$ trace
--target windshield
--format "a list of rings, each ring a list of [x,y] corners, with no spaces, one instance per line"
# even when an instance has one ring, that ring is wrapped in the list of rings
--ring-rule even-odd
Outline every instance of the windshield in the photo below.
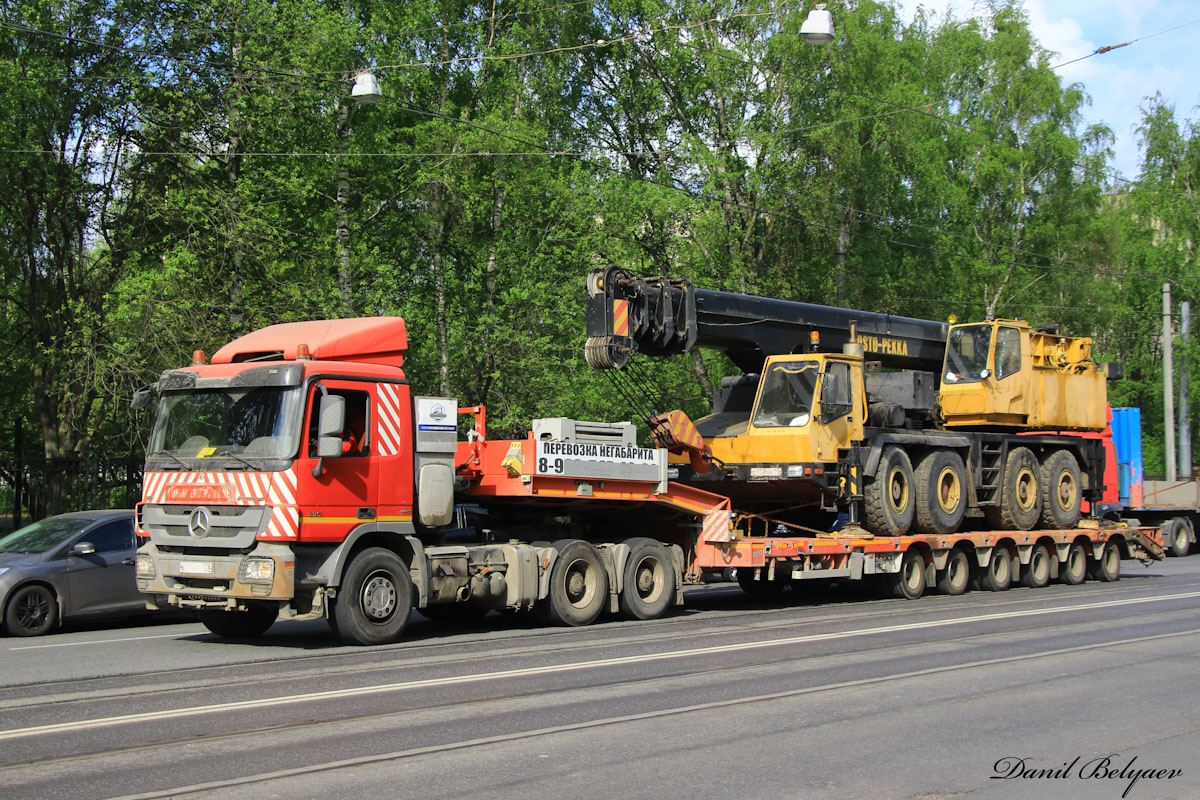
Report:
[[[819,372],[819,363],[811,360],[774,362],[762,378],[762,388],[752,423],[757,427],[797,427],[808,424],[812,406],[814,392]]]
[[[61,544],[79,532],[92,521],[88,519],[50,518],[30,524],[0,539],[0,552],[33,554],[45,552]]]
[[[963,383],[978,382],[984,379],[983,372],[987,366],[993,326],[984,324],[958,327],[951,332],[947,346],[945,370],[943,380],[947,383]]]
[[[302,396],[300,388],[255,387],[242,389],[224,389],[166,393],[161,400],[147,452],[148,457],[164,455],[178,459],[229,456],[268,458],[293,457],[297,448],[297,434]]]

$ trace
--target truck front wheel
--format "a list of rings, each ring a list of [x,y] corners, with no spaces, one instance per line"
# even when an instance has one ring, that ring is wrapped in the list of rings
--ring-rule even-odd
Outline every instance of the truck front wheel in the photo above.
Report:
[[[390,643],[400,638],[408,622],[412,606],[412,584],[408,567],[400,557],[388,549],[376,547],[364,550],[354,557],[344,576],[333,610],[337,633],[350,644],[371,645]]]
[[[552,547],[559,552],[549,577],[549,590],[547,596],[536,603],[535,610],[545,623],[569,626],[581,626],[590,624],[599,616],[608,598],[608,580],[607,571],[599,554],[593,546],[581,540],[560,540],[553,543]]]
[[[197,610],[197,618],[210,632],[223,638],[238,639],[248,639],[258,637],[271,627],[278,618],[278,609],[275,605],[259,604],[252,604],[244,611],[211,610],[207,609]]]

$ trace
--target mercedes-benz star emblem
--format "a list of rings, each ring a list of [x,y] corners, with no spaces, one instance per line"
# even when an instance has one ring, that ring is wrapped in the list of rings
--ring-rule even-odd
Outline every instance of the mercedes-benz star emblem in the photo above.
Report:
[[[189,519],[188,528],[191,535],[196,538],[203,538],[208,535],[210,528],[210,522],[209,513],[207,509],[203,507],[197,507],[191,514]]]

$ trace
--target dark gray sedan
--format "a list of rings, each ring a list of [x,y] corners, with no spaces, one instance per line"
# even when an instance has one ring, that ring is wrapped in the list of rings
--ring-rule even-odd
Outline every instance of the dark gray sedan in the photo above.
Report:
[[[75,512],[46,518],[0,538],[0,604],[4,629],[9,635],[30,636],[42,635],[56,628],[62,620],[102,617],[124,617],[147,612],[143,597],[137,590],[134,572],[135,548],[132,510]]]

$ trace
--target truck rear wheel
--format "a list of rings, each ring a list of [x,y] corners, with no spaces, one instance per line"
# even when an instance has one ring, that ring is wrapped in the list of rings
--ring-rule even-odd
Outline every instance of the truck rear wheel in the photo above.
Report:
[[[1110,541],[1104,545],[1100,558],[1092,563],[1089,570],[1092,577],[1103,582],[1112,582],[1119,579],[1120,561],[1120,552],[1114,542]]]
[[[960,595],[966,592],[970,583],[971,573],[969,560],[966,552],[961,549],[955,549],[949,555],[944,569],[938,572],[937,588],[940,593],[953,596]]]
[[[1017,447],[1010,451],[1006,460],[1001,485],[1000,505],[985,509],[985,515],[991,527],[1003,530],[1031,530],[1037,524],[1040,512],[1041,494],[1038,462],[1032,451],[1024,447]]]
[[[876,535],[897,536],[907,533],[914,519],[916,503],[912,465],[907,453],[894,445],[884,447],[874,478],[864,485],[864,527]]]
[[[1188,536],[1187,524],[1182,518],[1172,518],[1159,527],[1162,531],[1164,541],[1171,556],[1184,557],[1189,554],[1191,543]]]
[[[1029,563],[1022,569],[1021,581],[1022,585],[1032,588],[1041,588],[1047,586],[1050,580],[1051,564],[1051,557],[1045,545],[1035,545],[1031,550]]]
[[[754,597],[777,597],[788,587],[790,579],[777,576],[774,580],[767,578],[767,567],[756,569],[752,567],[741,567],[737,569],[736,578],[740,588],[747,594]]]
[[[333,610],[337,632],[346,641],[353,644],[372,645],[394,642],[401,636],[408,622],[412,606],[412,585],[408,566],[398,555],[384,548],[374,547],[363,550],[354,557],[345,573]]]
[[[580,626],[589,624],[595,620],[604,608],[608,595],[608,575],[600,555],[593,546],[581,540],[559,540],[550,545],[559,553],[549,577],[549,590],[547,596],[537,602],[535,609],[542,620],[547,623],[568,626]]]
[[[258,637],[271,627],[278,618],[278,609],[275,605],[257,604],[251,605],[244,611],[208,610],[197,610],[197,618],[212,633],[223,638],[240,639],[248,639]]]
[[[1041,527],[1047,529],[1070,529],[1075,527],[1081,516],[1081,472],[1075,457],[1069,452],[1062,449],[1051,454],[1041,467],[1042,498],[1039,522]]]
[[[936,450],[927,454],[919,461],[914,476],[917,497],[916,501],[914,527],[918,532],[929,534],[946,534],[958,531],[966,512],[965,471],[961,457],[952,450]]]
[[[670,607],[675,595],[675,570],[673,562],[667,549],[657,541],[646,538],[634,538],[625,543],[631,548],[623,571],[622,590],[618,600],[622,615],[630,619],[648,620],[662,616]]]
[[[1059,581],[1067,585],[1078,585],[1086,582],[1088,569],[1088,559],[1086,551],[1082,545],[1077,542],[1071,544],[1068,550],[1066,560],[1063,564],[1059,574]]]
[[[980,579],[980,585],[984,590],[997,592],[1009,589],[1012,581],[1012,557],[1006,548],[995,547],[988,564],[984,569]]]

